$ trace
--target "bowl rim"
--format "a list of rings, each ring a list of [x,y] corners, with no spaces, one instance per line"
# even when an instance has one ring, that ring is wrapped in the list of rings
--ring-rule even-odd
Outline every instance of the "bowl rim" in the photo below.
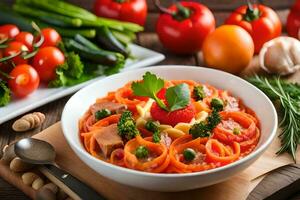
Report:
[[[91,166],[80,157],[79,153],[97,163],[97,165],[104,165],[104,166],[123,173],[123,172],[128,173],[132,175],[138,175],[147,177],[178,178],[185,177],[206,175],[227,170],[227,169],[235,167],[247,161],[254,159],[264,152],[271,143],[275,137],[278,126],[278,118],[276,110],[272,102],[263,92],[253,85],[240,77],[234,75],[227,72],[222,71],[215,69],[197,66],[183,65],[158,65],[145,68],[141,68],[133,71],[133,70],[112,75],[105,78],[97,81],[81,89],[72,96],[65,105],[62,114],[61,121],[62,126],[63,134],[66,140],[75,153],[86,165]],[[98,84],[106,79],[113,79],[120,76],[125,76],[128,74],[136,73],[140,71],[145,71],[155,69],[165,69],[163,68],[173,69],[171,70],[181,69],[200,70],[198,69],[211,71],[211,73],[223,73],[232,78],[237,79],[250,87],[265,98],[266,102],[270,105],[272,110],[270,111],[274,117],[274,124],[272,128],[271,132],[265,143],[262,144],[259,148],[255,149],[252,153],[241,159],[227,165],[208,170],[198,172],[180,173],[176,174],[160,173],[155,173],[140,171],[123,167],[118,166],[104,161],[96,158],[91,155],[81,146],[77,146],[73,140],[71,135],[66,133],[68,133],[65,121],[66,119],[66,111],[69,106],[70,101],[87,88],[92,87]]]

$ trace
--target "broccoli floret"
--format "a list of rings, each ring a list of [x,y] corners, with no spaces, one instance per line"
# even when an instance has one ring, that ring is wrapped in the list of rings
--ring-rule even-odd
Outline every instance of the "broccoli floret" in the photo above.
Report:
[[[9,89],[4,82],[0,80],[0,107],[7,105],[10,101],[11,97],[10,95],[10,91]]]
[[[111,111],[107,109],[102,109],[98,111],[95,113],[95,118],[98,120],[102,119],[111,115]]]
[[[118,129],[118,134],[123,138],[129,140],[135,137],[139,132],[136,126],[136,124],[133,118],[132,119],[132,114],[129,110],[123,112],[117,125]]]
[[[202,86],[195,86],[193,92],[193,97],[196,101],[203,100],[205,97],[206,96]]]
[[[145,125],[145,128],[149,131],[153,132],[153,133],[159,130],[159,124],[157,122],[153,121],[147,121]]]
[[[153,142],[155,143],[159,143],[161,139],[161,135],[159,131],[155,131],[152,136]]]
[[[138,149],[135,150],[135,154],[138,159],[140,159],[147,158],[149,154],[149,150],[144,146],[140,146],[136,148]]]
[[[217,98],[213,98],[211,101],[211,106],[214,110],[218,111],[222,111],[224,107],[224,103],[221,99]]]
[[[192,138],[205,137],[209,137],[211,135],[210,130],[205,122],[202,121],[202,122],[194,124],[191,128],[190,127],[189,134],[190,134],[194,137]]]
[[[221,121],[222,120],[220,115],[217,110],[213,109],[212,113],[207,117],[207,124],[209,129],[211,130],[215,128]]]
[[[211,131],[221,122],[221,117],[217,111],[213,109],[212,113],[208,116],[206,121],[203,121],[195,124],[190,128],[189,133],[190,134],[194,137],[192,138],[204,137],[208,137],[211,135]]]

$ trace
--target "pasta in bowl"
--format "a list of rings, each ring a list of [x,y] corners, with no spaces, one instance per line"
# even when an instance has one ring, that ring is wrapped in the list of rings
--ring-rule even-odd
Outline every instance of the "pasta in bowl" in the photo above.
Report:
[[[170,66],[143,69],[113,76],[98,82],[80,91],[71,98],[64,109],[62,118],[63,130],[66,138],[75,153],[88,165],[99,173],[118,182],[146,189],[165,191],[177,191],[191,189],[210,185],[224,180],[244,169],[257,159],[267,147],[274,137],[277,123],[276,111],[266,96],[250,84],[235,76],[215,70],[196,67]],[[256,96],[255,102],[248,98]],[[69,119],[77,120],[76,124]]]

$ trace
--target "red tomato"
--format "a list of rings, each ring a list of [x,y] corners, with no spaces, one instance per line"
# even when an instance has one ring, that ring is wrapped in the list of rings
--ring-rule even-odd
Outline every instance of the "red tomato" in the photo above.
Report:
[[[33,44],[34,38],[33,34],[32,34],[28,32],[21,32],[15,37],[15,41],[17,41],[23,43],[28,48],[30,52],[33,50]]]
[[[33,59],[33,66],[37,71],[39,75],[41,80],[45,82],[48,82],[54,79],[55,79],[56,75],[55,71],[57,67],[61,64],[63,64],[65,59],[64,55],[58,48],[54,47],[45,47],[40,49]]]
[[[287,23],[286,26],[288,34],[293,37],[298,38],[300,39],[300,0],[298,0],[294,6],[291,9],[287,19]]]
[[[12,24],[8,24],[0,26],[0,39],[7,38],[13,38],[17,35],[18,35],[20,31],[19,31],[18,27]]]
[[[4,56],[6,57],[20,52],[21,51],[28,51],[28,48],[22,43],[17,41],[13,41],[9,43],[8,42],[8,46],[4,51]],[[20,54],[19,56],[12,58],[11,60],[15,65],[26,64],[27,64],[28,60],[22,58]]]
[[[21,64],[23,65],[18,65],[11,71],[10,75],[13,79],[10,79],[8,83],[10,88],[15,96],[20,98],[28,95],[33,92],[38,88],[39,84],[39,78],[38,74],[34,68],[29,65],[25,64]]]
[[[262,47],[264,43],[276,37],[280,36],[282,28],[282,26],[279,18],[275,11],[270,8],[263,5],[257,4],[259,5],[252,5],[254,9],[249,9],[249,6],[242,6],[238,8],[226,19],[225,23],[228,24],[237,25],[245,29],[251,36],[253,40],[255,47],[255,53],[259,53],[259,52]]]
[[[167,13],[161,14],[157,21],[156,30],[160,40],[165,48],[175,53],[182,54],[189,54],[194,53],[202,49],[202,44],[207,35],[212,32],[215,28],[215,20],[213,15],[209,9],[205,6],[201,4],[194,2],[181,2],[183,7],[179,7],[173,4],[169,9],[170,12],[176,13],[175,16]],[[185,12],[183,10],[184,8]]]
[[[142,26],[145,24],[147,13],[147,5],[146,0],[97,0],[94,5],[94,11],[96,15],[109,18],[118,19],[118,20],[132,22],[138,24]]]
[[[57,31],[55,29],[51,28],[45,28],[41,30],[41,32],[44,37],[44,41],[42,45],[40,46],[42,47],[53,46],[57,46],[60,41],[61,41],[61,37]]]

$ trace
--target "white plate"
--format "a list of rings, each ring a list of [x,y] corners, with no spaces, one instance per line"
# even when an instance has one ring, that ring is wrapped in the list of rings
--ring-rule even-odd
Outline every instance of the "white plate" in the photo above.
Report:
[[[85,164],[101,175],[120,183],[149,190],[162,191],[180,191],[198,188],[211,185],[225,180],[239,173],[248,167],[265,151],[272,141],[276,134],[277,124],[277,116],[276,111],[272,103],[264,93],[246,81],[234,75],[217,70],[207,68],[186,66],[155,66],[114,75],[98,81],[82,89],[72,96],[66,104],[62,114],[62,125],[64,136],[73,150]],[[180,80],[185,79],[210,84],[218,88],[228,90],[234,95],[242,99],[244,103],[252,109],[258,117],[261,125],[261,136],[258,144],[254,151],[245,157],[239,160],[225,166],[201,172],[177,174],[168,174],[150,173],[119,167],[98,159],[87,153],[82,144],[79,136],[78,121],[83,115],[89,107],[97,98],[105,96],[110,91],[114,91],[122,86],[129,81],[141,79],[142,76],[147,70],[166,80]]]
[[[51,88],[41,87],[35,92],[31,95],[23,99],[15,99],[6,106],[0,108],[0,124],[13,118],[45,104],[47,103],[68,95],[75,92],[80,89],[90,84],[95,81],[103,78],[105,76],[102,76],[77,85],[71,87]],[[122,71],[126,71],[152,65],[161,61],[165,58],[164,55],[137,45],[130,45],[131,52],[135,56],[135,60],[127,60],[125,67]]]

